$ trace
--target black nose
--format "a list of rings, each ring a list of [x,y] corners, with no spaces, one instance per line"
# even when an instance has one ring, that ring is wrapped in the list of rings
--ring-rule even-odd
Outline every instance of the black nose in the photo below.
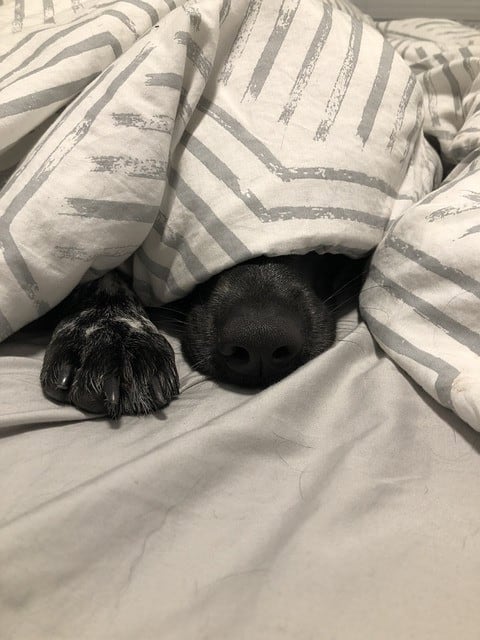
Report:
[[[294,312],[279,308],[261,308],[257,306],[233,311],[219,327],[219,338],[217,354],[228,370],[244,383],[255,384],[268,384],[283,377],[299,366],[304,345],[303,326],[301,320]]]

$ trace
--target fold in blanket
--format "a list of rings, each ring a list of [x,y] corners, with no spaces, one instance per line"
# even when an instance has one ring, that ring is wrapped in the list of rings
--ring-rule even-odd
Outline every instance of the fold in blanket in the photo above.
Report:
[[[160,304],[182,296],[215,273],[254,256],[323,251],[362,255],[378,246],[362,299],[362,310],[370,328],[387,352],[438,400],[456,411],[473,426],[480,427],[474,370],[479,368],[477,254],[473,248],[475,225],[463,215],[468,206],[461,203],[462,233],[449,217],[435,214],[446,198],[457,196],[452,186],[428,195],[439,180],[439,159],[422,135],[422,124],[449,122],[455,130],[436,126],[436,134],[455,138],[467,115],[475,113],[480,41],[472,29],[459,69],[441,48],[431,54],[417,42],[420,32],[400,50],[416,50],[423,63],[409,59],[413,72],[370,21],[347,4],[308,0],[252,1],[205,0],[166,7],[166,2],[146,12],[154,28],[149,31],[144,19],[139,28],[134,25],[140,5],[133,2],[130,16],[123,5],[88,18],[114,21],[118,34],[93,44],[82,31],[84,21],[19,40],[4,57],[0,118],[11,154],[23,135],[48,118],[54,120],[0,193],[3,256],[0,265],[0,330],[3,338],[58,303],[77,283],[123,264],[132,273],[135,287],[146,304]],[[448,147],[463,162],[451,185],[465,172],[470,176],[469,199],[475,204],[475,171],[460,151],[465,145]],[[59,115],[53,114],[79,90],[81,94]],[[457,120],[448,119],[451,95]],[[422,73],[423,84],[413,73]]]

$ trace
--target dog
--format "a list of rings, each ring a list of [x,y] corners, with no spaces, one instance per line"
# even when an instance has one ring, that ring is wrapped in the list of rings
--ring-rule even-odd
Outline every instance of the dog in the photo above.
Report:
[[[237,265],[201,284],[181,303],[182,324],[181,343],[186,360],[199,372],[218,381],[248,387],[265,387],[283,378],[303,364],[327,350],[335,342],[335,284],[338,273],[345,272],[345,256],[309,254],[277,257],[260,257]],[[123,275],[115,270],[97,280],[79,285],[56,310],[60,318],[47,348],[41,372],[41,384],[46,397],[58,402],[70,403],[87,412],[107,414],[112,420],[122,415],[149,414],[164,407],[179,394],[179,381],[172,347],[158,329]]]

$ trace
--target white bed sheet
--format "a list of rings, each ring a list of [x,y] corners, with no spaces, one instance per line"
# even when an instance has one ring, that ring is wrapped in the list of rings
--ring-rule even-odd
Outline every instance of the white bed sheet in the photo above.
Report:
[[[199,639],[404,640],[478,640],[480,617],[480,436],[426,395],[376,347],[364,325],[359,325],[345,340],[280,383],[258,394],[223,388],[180,365],[183,393],[160,416],[123,418],[117,430],[103,418],[90,419],[73,408],[53,405],[39,394],[38,378],[45,335],[23,332],[0,346],[0,392],[1,420],[0,637],[4,640],[195,640]]]

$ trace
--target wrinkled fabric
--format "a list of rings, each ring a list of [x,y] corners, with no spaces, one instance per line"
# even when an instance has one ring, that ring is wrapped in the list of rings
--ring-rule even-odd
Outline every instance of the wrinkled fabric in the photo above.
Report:
[[[340,638],[344,640],[452,640],[478,640],[480,585],[480,435],[430,397],[436,393],[447,406],[453,380],[461,391],[461,379],[433,355],[439,345],[457,368],[469,370],[465,339],[472,335],[444,322],[446,311],[475,329],[475,295],[465,289],[465,242],[459,264],[446,236],[452,231],[456,247],[463,242],[454,220],[475,215],[476,163],[467,144],[463,156],[456,142],[475,132],[448,116],[459,105],[451,90],[452,78],[472,91],[464,107],[474,103],[475,85],[454,74],[476,73],[475,36],[442,20],[381,24],[381,29],[412,65],[422,87],[429,88],[424,127],[438,135],[444,152],[461,161],[446,184],[415,207],[400,212],[375,255],[369,281],[363,290],[363,313],[382,350],[355,316],[342,319],[339,342],[330,350],[274,386],[257,393],[217,385],[189,369],[174,341],[182,394],[163,411],[148,417],[124,417],[116,424],[49,401],[41,393],[38,379],[48,334],[28,327],[0,343],[0,636],[8,640],[170,640],[256,640]],[[41,6],[10,2],[0,7],[1,47],[39,46],[76,16],[80,21],[110,11],[113,22],[138,37],[161,17],[174,8],[174,2],[119,2],[105,7],[55,0]],[[122,258],[108,253],[98,240],[79,253],[65,251],[50,260],[60,297],[95,259],[100,272]],[[66,170],[62,149],[37,147],[7,187],[42,186],[30,163],[38,161],[48,171]],[[0,284],[26,285],[14,302],[25,319],[42,312],[35,289],[14,270]],[[42,132],[36,128],[0,155],[0,169],[6,177]],[[122,133],[144,121],[132,117],[135,95],[126,96]],[[55,118],[55,110],[74,98],[75,91],[51,107],[43,105],[45,130]],[[434,44],[454,29],[459,41],[448,55]],[[90,58],[105,67],[112,62],[109,43]],[[114,186],[118,193],[137,165],[124,164]],[[39,244],[19,248],[34,265],[43,249]],[[197,3],[189,3],[188,23],[194,38]],[[435,242],[433,230],[443,216],[447,231]],[[84,262],[69,281],[61,267]],[[423,366],[422,390],[394,361],[415,377]],[[147,123],[159,136],[158,110]],[[52,53],[30,63],[41,67],[59,53]],[[70,118],[88,96],[83,96],[64,116]],[[48,195],[54,202],[61,185],[57,180]],[[70,80],[79,70],[67,56]],[[31,218],[32,239],[42,227]],[[458,60],[452,68],[442,60],[441,55]],[[78,178],[83,180],[85,166],[76,164]],[[463,391],[474,388],[475,381],[464,380]],[[455,409],[469,421],[470,409]],[[131,201],[146,197],[139,187]],[[103,173],[89,171],[92,184]],[[58,66],[57,83],[67,83]],[[102,127],[94,143],[102,148]],[[47,131],[44,146],[56,129]],[[459,207],[471,210],[448,215]],[[70,215],[70,225],[82,224]]]
[[[199,2],[133,2],[74,8],[76,19],[69,23],[67,6],[59,14],[66,23],[53,25],[47,10],[42,29],[35,28],[17,20],[3,46],[0,86],[0,170],[8,181],[0,192],[0,221],[3,253],[0,262],[0,336],[4,338],[58,303],[78,283],[122,265],[132,275],[135,288],[145,303],[155,306],[182,296],[217,272],[255,256],[328,251],[360,256],[378,246],[362,299],[362,313],[372,333],[384,350],[436,399],[477,429],[480,425],[477,376],[480,348],[478,318],[477,171],[480,39],[478,32],[450,21],[382,23],[377,31],[369,18],[347,3],[292,0],[281,2],[206,0]],[[438,138],[446,160],[460,164],[438,191],[439,160],[422,135],[422,129]]]
[[[188,370],[174,342],[183,393],[163,412],[143,418],[123,417],[118,425],[90,417],[73,408],[54,405],[38,393],[36,384],[47,334],[21,333],[0,345],[1,468],[0,581],[1,636],[7,640],[175,639],[252,640],[340,638],[349,640],[478,639],[480,584],[480,436],[418,388],[375,344],[364,325],[359,325],[333,348],[270,389],[257,393],[221,387]],[[353,320],[344,320],[342,326],[352,328]]]
[[[478,377],[480,346],[480,280],[480,254],[478,247],[480,193],[479,189],[480,113],[480,32],[449,20],[414,19],[380,24],[380,29],[408,62],[423,89],[425,100],[425,132],[437,138],[447,163],[457,163],[443,184],[395,220],[376,250],[362,296],[362,314],[375,337],[388,354],[437,400],[454,411],[476,429],[480,429],[480,388]]]

